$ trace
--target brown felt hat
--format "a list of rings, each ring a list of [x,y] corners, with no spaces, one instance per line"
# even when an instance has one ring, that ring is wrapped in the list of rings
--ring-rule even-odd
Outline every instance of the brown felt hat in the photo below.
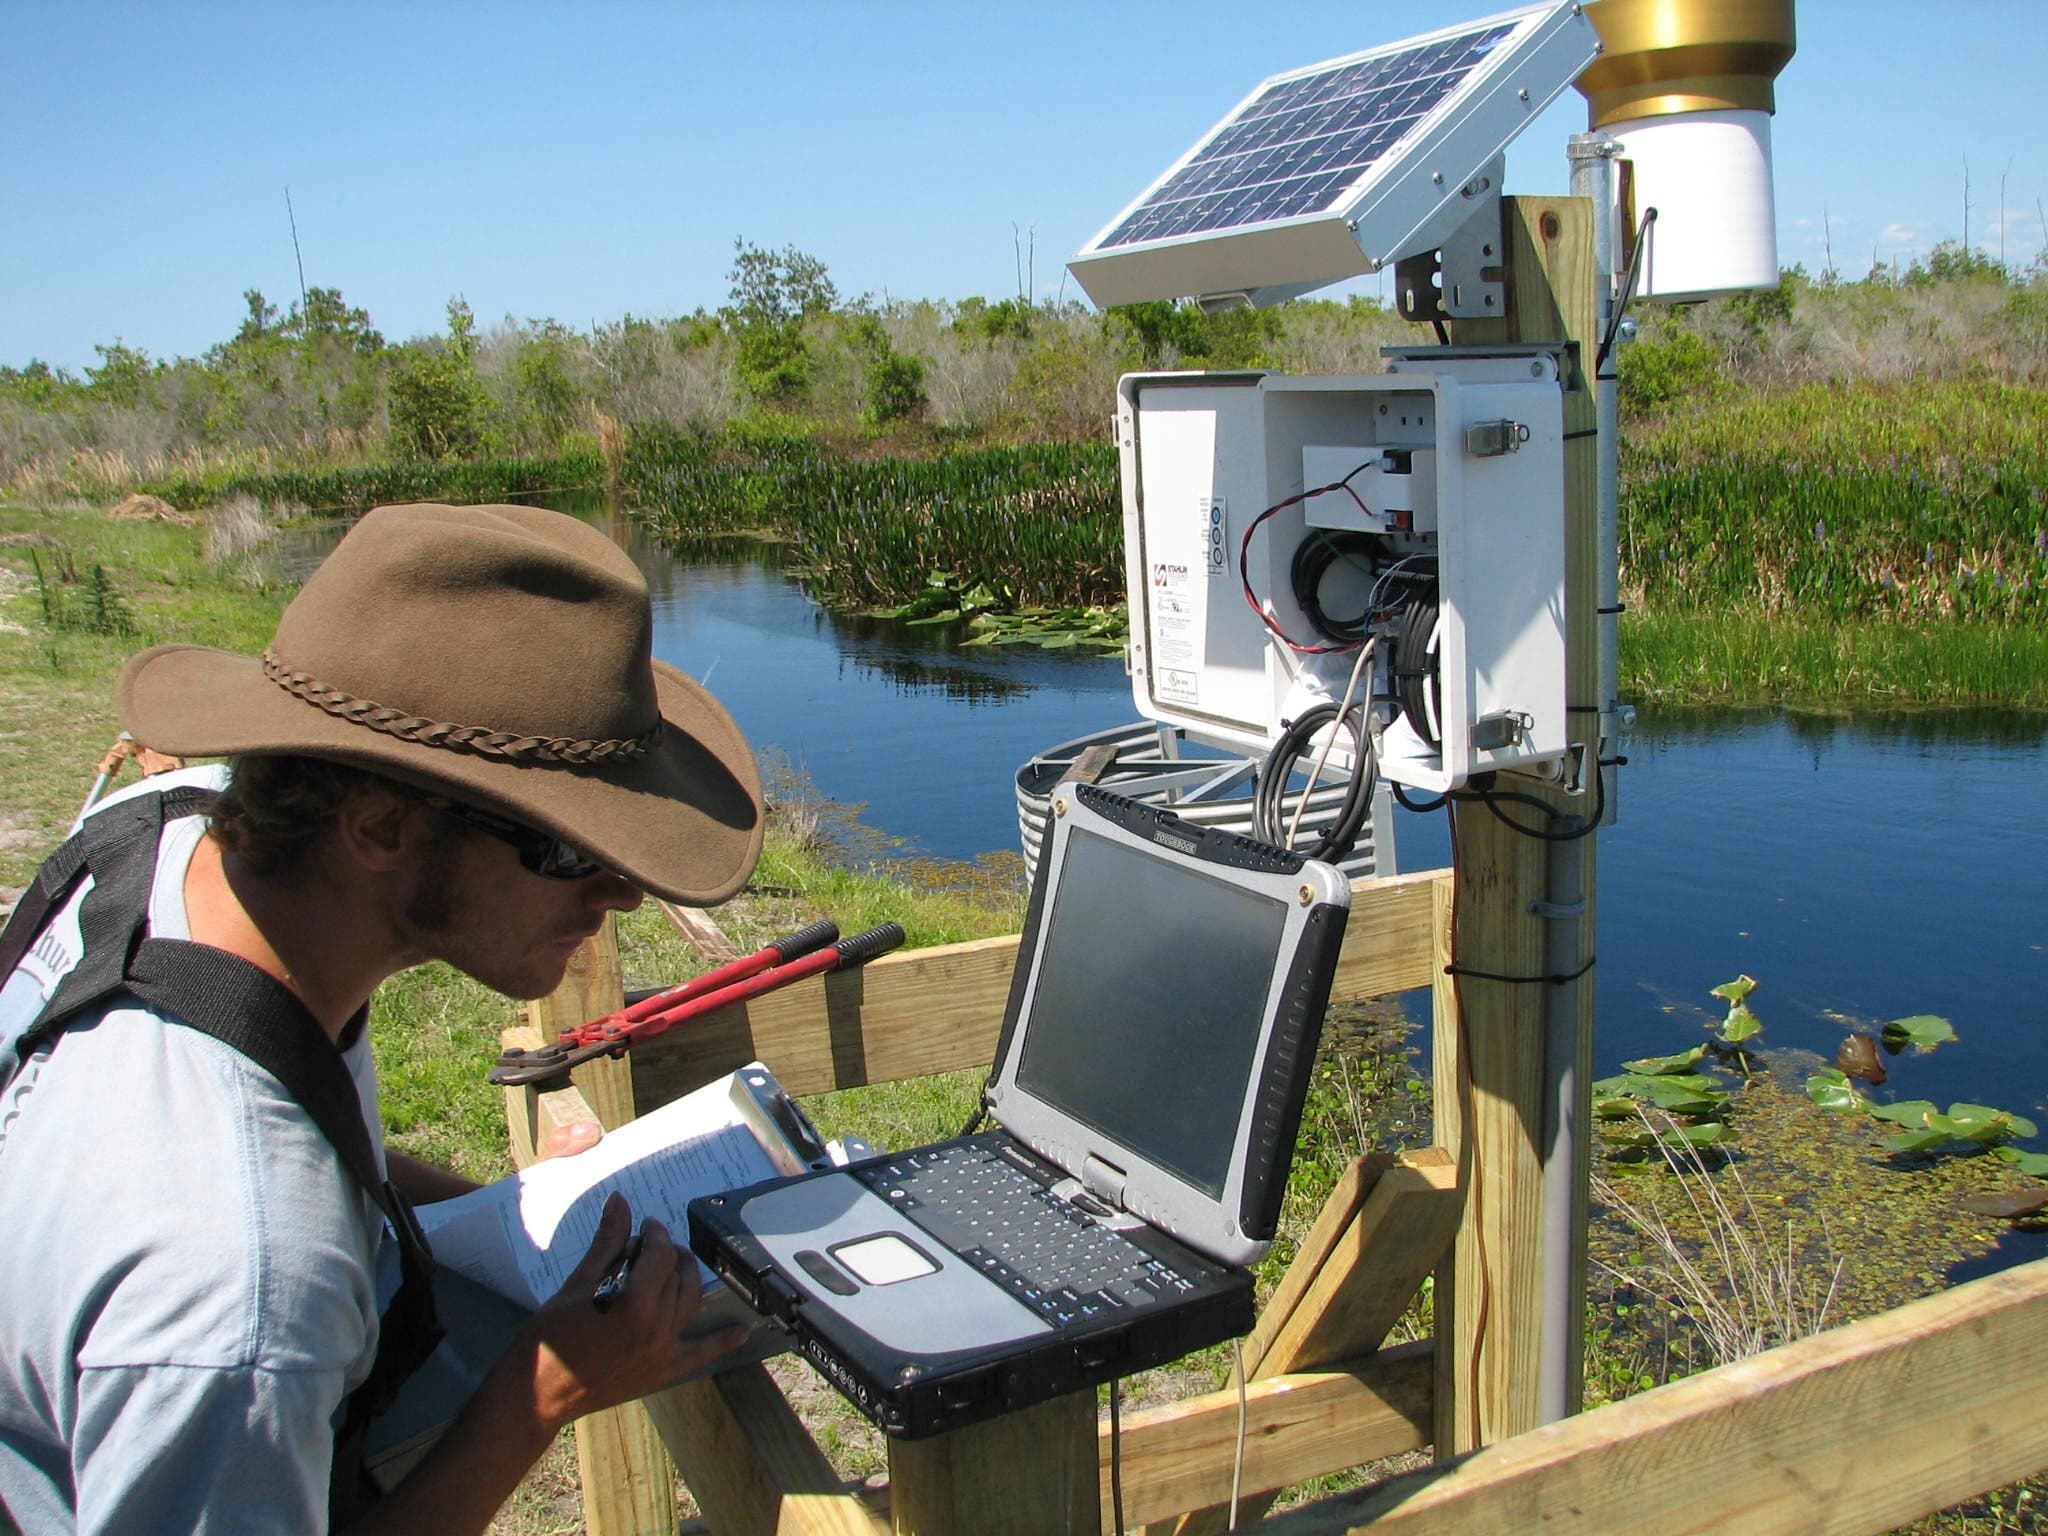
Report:
[[[191,645],[159,645],[132,658],[116,686],[121,719],[140,743],[174,755],[297,754],[338,760],[494,810],[562,838],[644,889],[680,902],[710,905],[735,893],[755,865],[764,832],[760,783],[753,756],[730,716],[704,688],[651,655],[652,621],[646,585],[636,566],[606,535],[572,517],[535,507],[415,505],[379,508],[360,519],[288,606],[262,659]]]

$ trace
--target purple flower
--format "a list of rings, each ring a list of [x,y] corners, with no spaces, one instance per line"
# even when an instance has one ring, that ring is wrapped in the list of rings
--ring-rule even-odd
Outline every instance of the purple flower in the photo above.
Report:
[[[1814,530],[1814,538],[1819,541],[1824,541],[1828,535],[1827,524],[1822,520],[1815,523]]]

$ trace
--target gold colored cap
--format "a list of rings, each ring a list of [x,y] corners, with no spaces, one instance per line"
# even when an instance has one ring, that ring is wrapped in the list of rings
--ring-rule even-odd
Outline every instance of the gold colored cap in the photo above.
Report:
[[[1615,122],[1701,111],[1775,110],[1774,81],[1795,52],[1793,0],[1592,0],[1584,7],[1605,48],[1574,82],[1589,103],[1589,128],[1601,129]]]

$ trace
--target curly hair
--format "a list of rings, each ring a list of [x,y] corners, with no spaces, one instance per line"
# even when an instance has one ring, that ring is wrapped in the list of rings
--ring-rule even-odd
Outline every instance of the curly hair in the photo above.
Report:
[[[369,791],[405,791],[383,775],[322,758],[266,754],[233,757],[229,761],[230,780],[212,811],[212,826],[224,844],[262,878],[288,881],[304,870],[311,847],[334,823],[339,808],[353,794]]]

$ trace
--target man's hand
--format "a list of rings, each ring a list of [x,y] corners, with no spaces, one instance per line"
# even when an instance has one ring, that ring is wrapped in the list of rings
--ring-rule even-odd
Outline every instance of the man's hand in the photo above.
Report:
[[[531,1341],[533,1405],[547,1423],[560,1426],[586,1414],[640,1398],[700,1368],[747,1341],[748,1329],[734,1325],[686,1341],[681,1335],[701,1308],[698,1263],[686,1248],[679,1248],[661,1223],[650,1218],[642,1224],[642,1247],[618,1302],[601,1313],[592,1302],[598,1284],[625,1249],[632,1223],[626,1200],[615,1191],[606,1202],[592,1247],[555,1297],[534,1314],[524,1330]],[[526,1349],[515,1345],[513,1358],[526,1356]]]
[[[593,1119],[551,1127],[543,1138],[535,1156],[534,1162],[580,1153],[597,1144],[603,1135],[603,1127]]]

